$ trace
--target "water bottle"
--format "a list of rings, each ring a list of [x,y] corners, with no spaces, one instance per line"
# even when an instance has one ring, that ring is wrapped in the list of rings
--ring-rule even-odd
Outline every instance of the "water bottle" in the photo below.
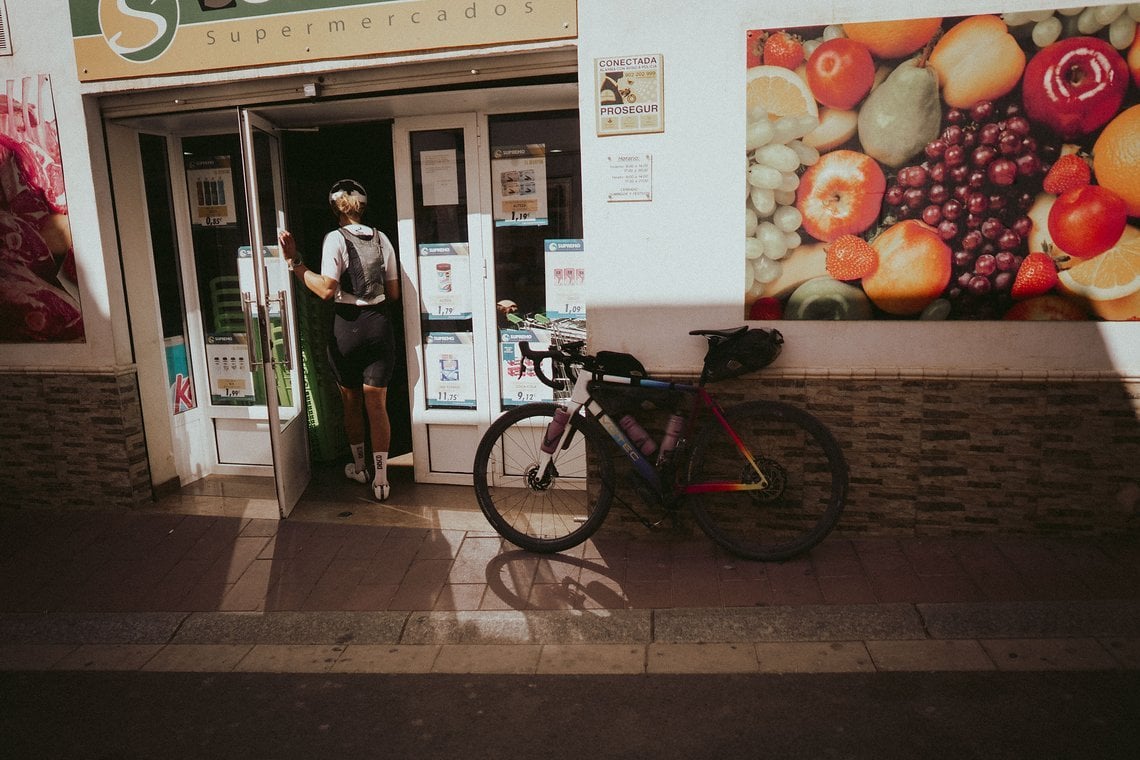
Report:
[[[685,416],[678,412],[672,414],[668,420],[665,432],[661,442],[660,453],[658,463],[664,461],[672,452],[675,448],[684,430],[685,424]]]
[[[543,452],[549,454],[553,453],[558,444],[570,415],[566,408],[560,406],[556,410],[552,419],[548,426],[540,447]]]
[[[656,444],[647,432],[632,415],[626,414],[619,421],[619,426],[646,457],[651,456],[657,449]]]

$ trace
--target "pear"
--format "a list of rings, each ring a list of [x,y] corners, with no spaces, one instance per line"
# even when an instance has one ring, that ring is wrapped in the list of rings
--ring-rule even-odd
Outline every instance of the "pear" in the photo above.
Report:
[[[864,152],[890,168],[900,168],[940,134],[941,106],[937,73],[917,58],[901,62],[884,82],[870,93],[859,112],[858,121],[858,133]]]

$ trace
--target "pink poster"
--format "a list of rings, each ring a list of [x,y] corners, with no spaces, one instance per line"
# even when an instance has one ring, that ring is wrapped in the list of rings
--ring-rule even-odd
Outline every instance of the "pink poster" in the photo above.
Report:
[[[0,342],[58,342],[83,341],[84,333],[54,107],[49,76],[41,75],[6,81],[5,91],[0,95]]]

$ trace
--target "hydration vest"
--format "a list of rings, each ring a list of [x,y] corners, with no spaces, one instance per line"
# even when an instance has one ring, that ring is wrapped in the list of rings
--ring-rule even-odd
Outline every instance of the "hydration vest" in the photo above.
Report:
[[[376,302],[378,297],[385,293],[385,271],[383,250],[379,231],[373,229],[371,236],[361,237],[340,227],[340,232],[345,239],[348,265],[341,278],[340,287],[342,291],[368,302]]]

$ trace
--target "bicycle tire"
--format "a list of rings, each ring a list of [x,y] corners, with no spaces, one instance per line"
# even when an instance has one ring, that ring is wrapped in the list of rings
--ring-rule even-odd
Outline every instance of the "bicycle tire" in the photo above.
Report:
[[[544,482],[537,470],[541,441],[558,405],[550,402],[538,402],[511,409],[497,419],[481,439],[475,455],[473,476],[477,500],[481,510],[496,531],[513,544],[532,552],[549,553],[566,550],[587,540],[601,525],[609,511],[613,496],[612,461],[603,454],[608,438],[595,420],[579,414],[569,421],[573,434],[569,448],[555,452],[553,463],[557,472],[550,480]],[[587,478],[587,463],[593,468]]]
[[[744,403],[725,410],[725,417],[760,465],[771,486],[765,490],[692,493],[689,504],[699,525],[713,541],[738,556],[763,561],[782,561],[801,554],[821,542],[836,525],[844,507],[848,481],[848,467],[837,440],[819,420],[801,409],[781,402],[761,400]],[[708,420],[698,435],[689,461],[688,482],[756,482],[756,473],[725,429],[713,420]]]

